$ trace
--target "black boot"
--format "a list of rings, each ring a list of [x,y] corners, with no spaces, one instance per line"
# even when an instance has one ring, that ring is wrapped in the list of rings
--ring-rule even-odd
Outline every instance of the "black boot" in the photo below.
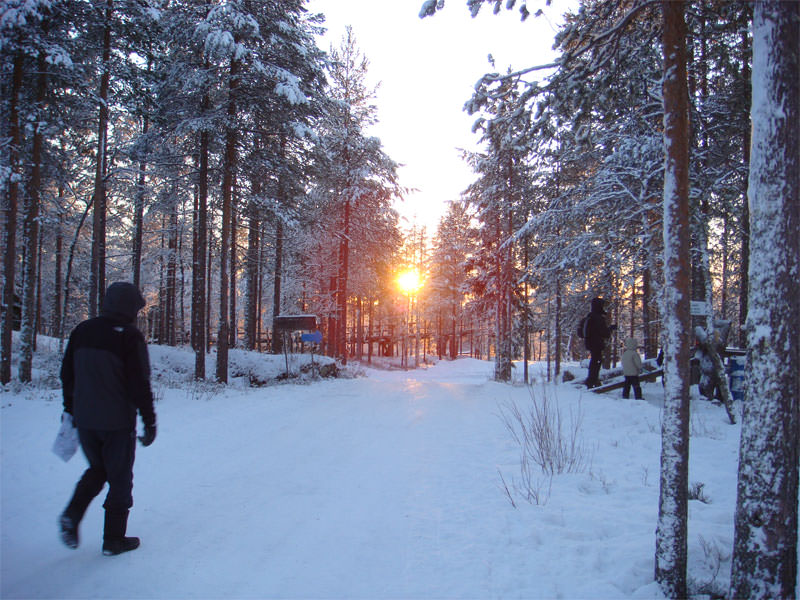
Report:
[[[60,515],[59,520],[61,538],[65,545],[75,550],[79,545],[78,528],[80,519],[76,519],[66,511]]]
[[[77,548],[79,544],[78,527],[90,503],[102,489],[104,481],[96,477],[94,473],[88,470],[77,484],[69,504],[59,518],[59,522],[61,538],[65,545],[73,549]]]
[[[105,513],[104,539],[103,546],[103,554],[108,556],[112,555],[116,555],[133,550],[139,547],[140,541],[138,537],[125,537],[127,527],[128,511],[111,511],[107,509]]]

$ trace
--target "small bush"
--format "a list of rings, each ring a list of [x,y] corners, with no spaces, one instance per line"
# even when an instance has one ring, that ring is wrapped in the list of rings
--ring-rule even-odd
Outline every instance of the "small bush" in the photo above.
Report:
[[[544,504],[549,498],[553,476],[565,472],[572,473],[583,472],[587,466],[587,453],[580,435],[582,415],[579,409],[577,415],[570,412],[569,420],[563,416],[559,405],[545,391],[537,395],[531,387],[531,403],[523,410],[515,403],[500,410],[502,421],[520,450],[519,478],[512,478],[510,488],[501,472],[502,488],[512,504],[516,506],[511,490],[529,503],[537,505]]]
[[[689,486],[688,495],[688,500],[697,500],[705,504],[709,504],[712,502],[709,498],[705,493],[704,488],[704,484],[700,482],[694,482]]]

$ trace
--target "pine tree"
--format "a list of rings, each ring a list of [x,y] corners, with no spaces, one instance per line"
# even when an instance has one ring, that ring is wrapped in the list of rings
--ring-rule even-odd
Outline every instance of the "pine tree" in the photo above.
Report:
[[[483,107],[484,116],[474,127],[482,132],[481,140],[487,145],[483,156],[473,156],[471,161],[478,178],[465,195],[473,205],[481,225],[480,234],[483,242],[480,252],[483,256],[476,261],[483,287],[494,303],[496,352],[495,357],[495,380],[507,382],[511,380],[513,324],[519,307],[517,284],[517,254],[515,234],[521,225],[519,216],[524,212],[523,199],[530,194],[530,181],[528,161],[530,132],[528,111],[518,111],[519,94],[509,80],[497,91],[497,99],[490,99]]]
[[[447,212],[441,219],[434,237],[432,254],[430,258],[431,270],[429,283],[431,308],[437,315],[439,341],[447,340],[447,346],[443,341],[439,348],[439,356],[446,355],[453,360],[457,358],[459,349],[457,328],[462,315],[462,307],[467,290],[465,279],[468,258],[473,254],[476,235],[470,225],[470,214],[463,203],[458,201],[450,201]]]
[[[685,6],[683,2],[662,2],[663,21],[664,82],[663,87],[664,109],[664,139],[666,159],[664,185],[664,274],[665,296],[663,309],[665,336],[665,394],[662,429],[661,477],[655,560],[655,578],[668,598],[683,598],[687,596],[686,580],[688,501],[689,415],[689,338],[690,258],[686,242],[689,232],[689,131],[687,98]]]
[[[401,192],[395,180],[397,165],[382,150],[380,140],[366,135],[364,130],[376,120],[376,108],[371,102],[375,93],[366,86],[368,62],[358,49],[352,30],[348,28],[340,48],[331,52],[332,66],[330,72],[332,102],[328,112],[320,145],[318,191],[323,203],[332,210],[335,220],[329,224],[328,237],[337,241],[335,249],[329,248],[336,270],[331,276],[335,307],[329,333],[333,341],[332,354],[346,363],[347,306],[349,297],[350,262],[353,240],[364,239],[370,223],[380,222],[389,210],[391,198]]]

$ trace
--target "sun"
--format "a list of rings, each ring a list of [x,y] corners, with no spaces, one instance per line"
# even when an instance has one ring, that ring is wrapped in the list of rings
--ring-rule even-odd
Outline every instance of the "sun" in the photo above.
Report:
[[[419,274],[417,270],[411,269],[412,270],[407,270],[400,273],[397,278],[397,283],[402,292],[408,295],[416,293],[422,287],[422,282]]]

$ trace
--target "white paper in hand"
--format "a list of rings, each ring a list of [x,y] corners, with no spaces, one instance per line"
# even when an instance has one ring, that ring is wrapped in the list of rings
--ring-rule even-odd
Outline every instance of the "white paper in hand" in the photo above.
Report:
[[[78,431],[73,424],[72,414],[64,413],[62,417],[62,421],[52,449],[55,454],[65,462],[69,461],[76,452],[79,445]]]

